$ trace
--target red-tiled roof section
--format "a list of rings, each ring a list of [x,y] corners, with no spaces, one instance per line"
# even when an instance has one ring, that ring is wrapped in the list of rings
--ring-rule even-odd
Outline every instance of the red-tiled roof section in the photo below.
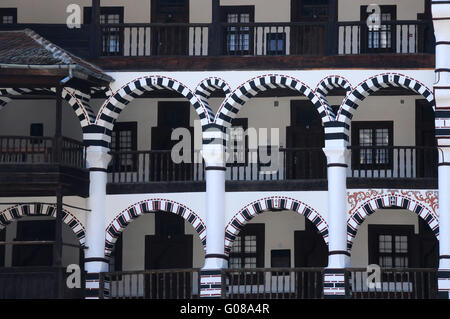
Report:
[[[0,31],[0,64],[29,65],[41,66],[58,65],[75,65],[81,70],[107,79],[111,78],[96,66],[76,56],[48,41],[30,29],[16,31]]]

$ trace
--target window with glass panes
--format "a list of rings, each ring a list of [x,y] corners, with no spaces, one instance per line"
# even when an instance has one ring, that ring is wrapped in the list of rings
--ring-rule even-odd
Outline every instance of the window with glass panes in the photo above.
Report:
[[[247,26],[233,26],[231,25],[227,27],[225,35],[225,49],[227,54],[236,55],[250,54],[253,46],[253,38],[251,28]],[[221,6],[222,16],[222,21],[231,24],[241,24],[254,22],[254,6]]]
[[[380,15],[380,26],[375,25],[368,25],[366,29],[365,39],[366,43],[366,48],[372,51],[391,51],[394,49],[395,43],[394,39],[395,35],[393,26],[388,24],[382,24],[396,19],[396,5],[384,5],[380,7],[381,12]],[[367,21],[367,19],[371,13],[367,13],[367,6],[361,6],[361,16],[363,21]]]
[[[410,236],[414,233],[413,226],[393,225],[369,225],[369,249],[369,262],[376,264],[383,268],[405,268],[410,267]]]
[[[102,50],[103,54],[110,55],[120,55],[123,51],[122,45],[123,33],[119,28],[115,27],[108,28],[103,28],[102,43]],[[124,19],[124,7],[103,7],[100,10],[100,14],[99,19],[100,24],[119,24],[123,23]],[[84,20],[86,24],[90,23],[91,19],[91,8],[86,6],[84,13]]]
[[[15,8],[0,8],[0,24],[13,24],[17,23],[17,9]]]
[[[384,122],[352,122],[352,146],[359,146],[360,148],[353,150],[353,166],[356,167],[384,168],[391,168],[392,164],[392,151],[389,147],[393,145],[393,122],[389,121]]]
[[[240,233],[235,239],[231,248],[229,263],[230,268],[236,269],[239,268],[252,268],[263,267],[264,259],[264,224],[248,224],[242,229]]]
[[[135,170],[137,162],[136,156],[133,152],[137,150],[137,122],[117,122],[114,127],[111,138],[111,150],[118,152],[122,152],[115,156],[112,163],[115,167],[121,171],[130,171]]]

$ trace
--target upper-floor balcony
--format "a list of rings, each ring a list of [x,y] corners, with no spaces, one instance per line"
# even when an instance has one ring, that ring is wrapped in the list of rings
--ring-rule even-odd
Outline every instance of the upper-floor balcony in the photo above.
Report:
[[[11,19],[12,24],[0,24],[0,30],[22,29],[29,28],[56,44],[108,70],[150,70],[219,69],[242,68],[252,69],[328,67],[364,67],[421,68],[434,66],[434,35],[431,17],[426,1],[415,1],[408,10],[408,14],[401,12],[402,4],[381,5],[380,24],[373,25],[368,20],[367,5],[330,1],[320,1],[320,5],[309,1],[292,1],[291,6],[283,9],[272,8],[275,13],[261,11],[270,9],[261,4],[232,6],[219,3],[217,8],[208,5],[203,12],[193,12],[195,5],[186,1],[176,1],[165,7],[167,1],[152,0],[150,21],[140,20],[137,8],[131,8],[126,4],[114,7],[102,0],[102,7],[96,11],[84,6],[84,18],[80,28],[69,29],[66,24],[27,23],[25,19]]]

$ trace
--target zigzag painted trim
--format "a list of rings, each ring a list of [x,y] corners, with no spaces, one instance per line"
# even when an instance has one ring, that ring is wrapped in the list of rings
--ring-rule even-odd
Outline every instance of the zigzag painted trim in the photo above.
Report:
[[[4,228],[12,222],[25,216],[47,216],[56,218],[56,205],[52,205],[40,203],[36,203],[32,204],[22,204],[13,206],[4,210],[0,214],[0,230]],[[66,224],[72,229],[79,241],[81,246],[85,246],[85,229],[79,220],[72,214],[68,210],[63,209],[63,216],[62,221]]]
[[[186,206],[174,201],[166,199],[155,198],[141,201],[130,206],[124,210],[118,215],[113,220],[106,229],[105,250],[105,256],[110,256],[114,248],[114,245],[121,232],[125,229],[125,227],[135,219],[144,214],[156,211],[161,211],[173,213],[183,218],[191,224],[195,228],[204,247],[206,247],[206,226],[199,216]]]
[[[231,220],[228,224],[225,230],[225,252],[227,255],[230,253],[233,242],[245,224],[254,217],[266,211],[273,209],[282,209],[294,211],[306,217],[315,225],[319,232],[323,236],[325,243],[328,243],[328,225],[322,216],[314,209],[301,201],[291,198],[283,196],[271,196],[253,202],[243,207]]]
[[[374,213],[377,209],[384,208],[388,208],[394,206],[403,208],[415,213],[426,222],[427,222],[437,239],[439,239],[439,218],[428,208],[422,205],[417,201],[407,196],[396,194],[384,194],[370,199],[361,204],[356,210],[354,214],[350,216],[347,222],[347,248],[350,253],[353,243],[353,241],[356,236],[358,228],[364,221],[366,217]]]

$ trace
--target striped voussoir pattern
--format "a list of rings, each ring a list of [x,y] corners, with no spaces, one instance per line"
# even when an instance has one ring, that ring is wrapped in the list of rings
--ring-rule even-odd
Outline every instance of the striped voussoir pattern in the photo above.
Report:
[[[199,116],[202,126],[210,123],[210,115],[213,111],[204,105],[200,99],[186,86],[174,79],[162,76],[150,76],[148,77],[141,77],[127,83],[109,97],[102,106],[97,116],[95,123],[98,127],[103,127],[106,134],[110,137],[115,122],[125,107],[136,98],[147,92],[158,90],[168,90],[175,91],[187,98]],[[105,141],[100,140],[100,144],[106,147],[110,146]],[[92,140],[88,137],[87,143],[89,146]]]
[[[358,228],[364,221],[366,217],[374,213],[379,208],[400,207],[415,213],[427,223],[435,235],[438,240],[439,238],[439,220],[437,215],[430,209],[416,200],[407,196],[398,194],[382,194],[384,195],[377,196],[361,204],[349,218],[347,222],[347,249],[350,253],[353,243],[353,241],[356,236]]]
[[[74,111],[80,122],[82,129],[95,121],[95,114],[89,104],[90,100],[90,94],[87,94],[75,89],[69,88],[64,88],[62,91],[62,98],[67,101]],[[15,96],[19,96],[25,94],[40,94],[44,92],[47,93],[53,94],[57,91],[54,87],[52,88],[8,88],[0,89],[0,110],[6,106]]]
[[[349,81],[342,77],[337,75],[331,75],[321,80],[317,87],[315,91],[327,108],[331,116],[335,119],[336,115],[333,111],[326,97],[329,93],[331,91],[338,88],[343,88],[346,92],[347,97],[353,89]]]
[[[215,123],[227,127],[231,127],[231,123],[245,103],[250,99],[258,94],[258,93],[272,89],[283,88],[287,88],[298,91],[301,94],[305,96],[313,103],[320,115],[323,121],[326,122],[333,120],[329,117],[329,111],[317,94],[305,84],[299,80],[289,76],[274,74],[269,74],[267,75],[259,76],[251,79],[246,82],[229,94],[222,104],[215,118]]]
[[[416,93],[422,95],[435,109],[435,103],[434,96],[431,90],[426,87],[425,85],[414,79],[403,74],[391,73],[384,73],[372,77],[366,80],[361,83],[349,93],[342,103],[338,114],[337,115],[337,119],[336,128],[343,137],[348,141],[349,133],[349,127],[354,113],[362,101],[370,95],[379,90],[384,88],[395,87],[399,87],[411,90]]]
[[[27,203],[25,204],[19,204],[8,208],[0,212],[0,230],[4,228],[12,222],[26,216],[47,216],[51,217],[56,218],[56,204],[36,203]],[[77,218],[67,210],[63,209],[62,221],[70,227],[76,236],[79,241],[81,246],[85,246],[85,228]]]
[[[229,96],[231,92],[230,86],[223,79],[216,77],[211,77],[202,81],[197,87],[195,92],[207,109],[209,113],[210,121],[213,122],[214,120],[215,114],[213,113],[208,101],[211,94],[217,90],[221,90],[225,95],[225,98]]]
[[[115,243],[120,234],[125,228],[129,224],[135,219],[144,214],[157,211],[161,211],[175,214],[183,218],[191,224],[197,232],[202,243],[206,247],[206,225],[196,213],[184,205],[174,201],[166,199],[161,199],[157,198],[155,199],[150,199],[138,202],[130,206],[117,215],[114,219],[108,226],[106,230],[105,249],[105,256],[110,256],[114,248]]]
[[[274,209],[279,210],[288,210],[296,212],[306,217],[314,224],[318,231],[323,237],[324,241],[328,244],[328,226],[325,220],[317,211],[306,204],[295,199],[283,196],[271,196],[273,197],[268,197],[252,202],[241,209],[232,219],[228,224],[225,231],[225,254],[229,255],[233,243],[236,237],[246,223],[254,217],[264,212],[269,211]]]

